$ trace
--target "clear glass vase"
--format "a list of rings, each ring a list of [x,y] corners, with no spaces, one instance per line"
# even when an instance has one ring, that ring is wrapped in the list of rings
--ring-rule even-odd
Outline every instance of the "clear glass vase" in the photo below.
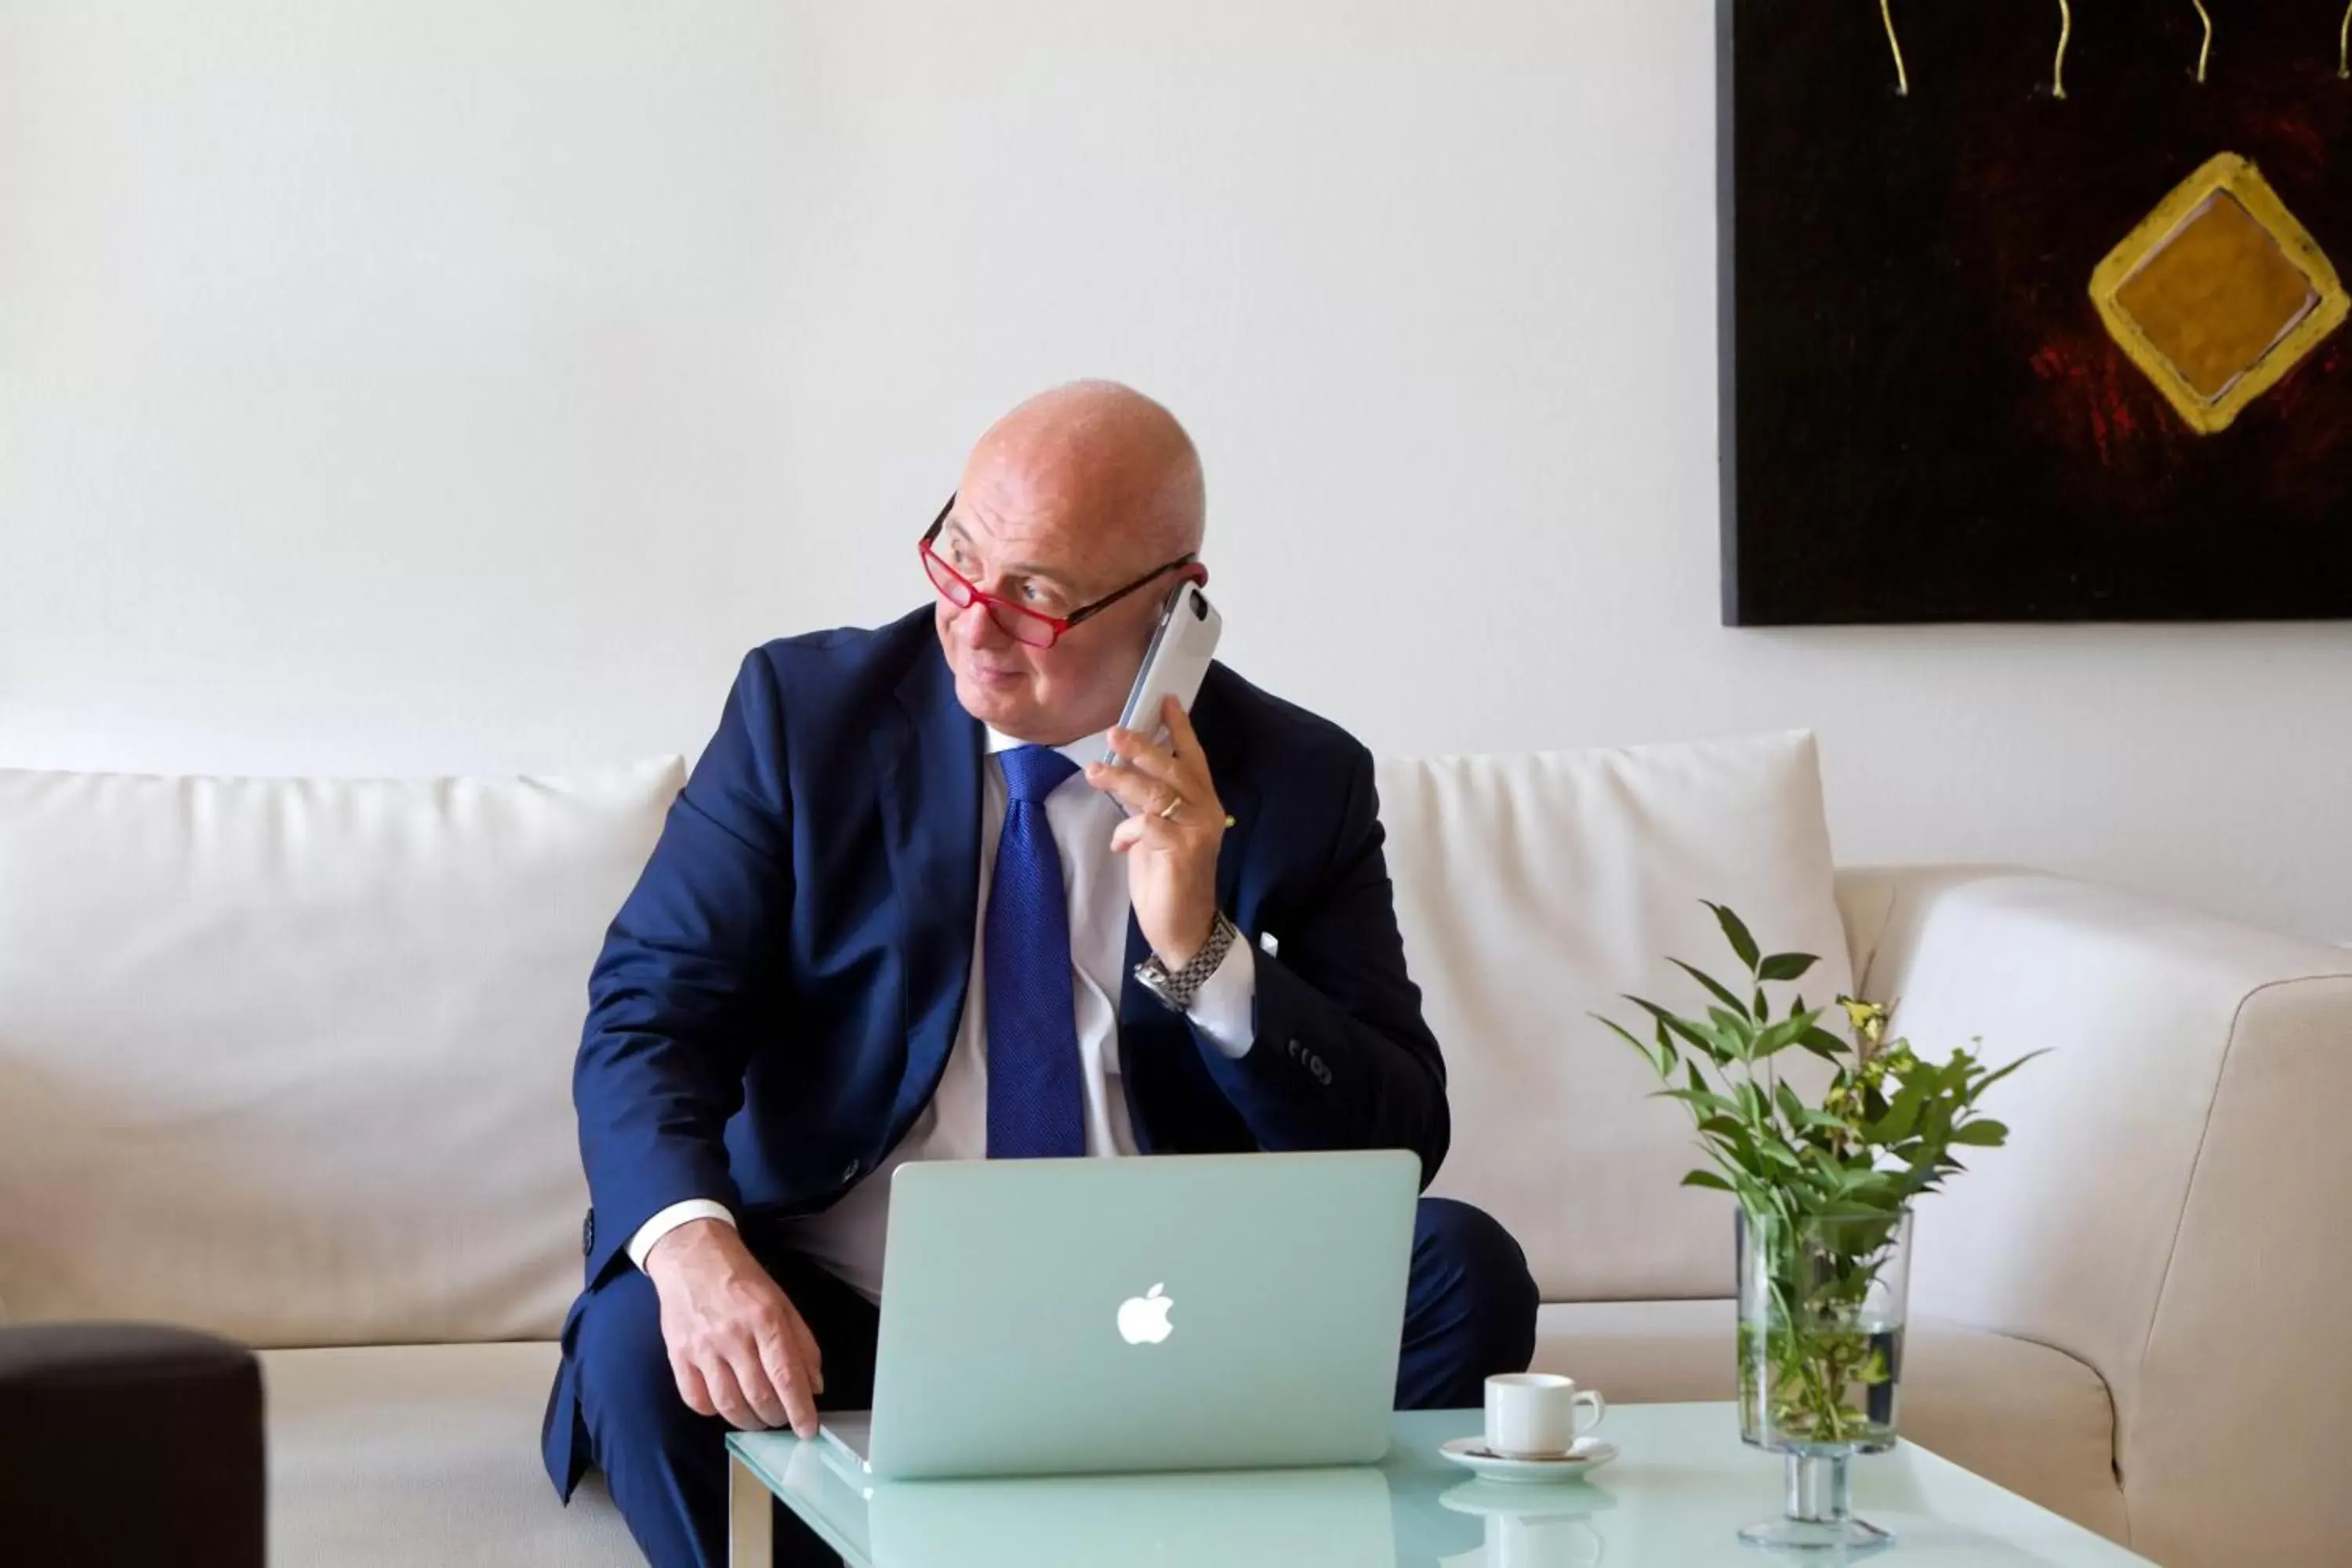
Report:
[[[1740,1213],[1738,1230],[1738,1384],[1742,1436],[1748,1443],[1786,1455],[1787,1493],[1784,1514],[1744,1529],[1742,1538],[1758,1545],[1853,1552],[1887,1544],[1892,1535],[1852,1513],[1850,1465],[1853,1456],[1885,1451],[1895,1444],[1912,1218],[1907,1208],[1895,1215],[1860,1218],[1789,1218],[1775,1213]]]

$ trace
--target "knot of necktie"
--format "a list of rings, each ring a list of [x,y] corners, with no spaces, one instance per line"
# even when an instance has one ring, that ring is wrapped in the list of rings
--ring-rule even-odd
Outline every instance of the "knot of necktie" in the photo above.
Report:
[[[1043,746],[1028,745],[1005,750],[1000,756],[1011,802],[1038,805],[1055,788],[1077,771],[1077,765],[1056,750]]]

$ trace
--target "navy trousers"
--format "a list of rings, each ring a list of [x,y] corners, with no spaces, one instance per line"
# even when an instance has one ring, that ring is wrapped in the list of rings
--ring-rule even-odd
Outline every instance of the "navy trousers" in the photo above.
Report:
[[[628,1268],[604,1283],[585,1306],[574,1339],[582,1413],[593,1458],[653,1568],[719,1568],[726,1563],[727,1481],[723,1420],[693,1415],[677,1393],[660,1332],[656,1292],[643,1273]],[[1483,1380],[1493,1373],[1525,1370],[1533,1353],[1538,1296],[1522,1252],[1504,1227],[1477,1209],[1450,1200],[1424,1199],[1419,1204],[1396,1397],[1400,1409],[1474,1407],[1483,1404]],[[860,1410],[870,1406],[878,1311],[848,1287],[802,1256],[747,1235],[746,1241],[804,1317],[823,1353],[826,1388],[821,1407]],[[838,1561],[796,1518],[778,1517],[776,1563],[793,1568]]]

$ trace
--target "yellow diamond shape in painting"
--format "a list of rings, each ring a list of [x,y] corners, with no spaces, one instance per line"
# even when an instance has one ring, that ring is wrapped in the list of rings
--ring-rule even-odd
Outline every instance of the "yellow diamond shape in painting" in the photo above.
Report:
[[[2210,161],[2168,195],[2095,270],[2090,293],[2109,333],[2195,430],[2209,435],[2226,428],[2242,409],[2275,384],[2352,314],[2352,302],[2327,257],[2248,161],[2226,153]]]

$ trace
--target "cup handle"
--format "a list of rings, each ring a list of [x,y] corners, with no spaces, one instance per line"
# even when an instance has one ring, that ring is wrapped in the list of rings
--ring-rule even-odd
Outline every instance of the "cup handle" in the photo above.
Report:
[[[1580,1437],[1595,1428],[1605,1416],[1607,1406],[1606,1399],[1597,1391],[1588,1389],[1580,1391],[1574,1395],[1573,1405],[1591,1410],[1591,1420],[1575,1425],[1574,1433]]]

